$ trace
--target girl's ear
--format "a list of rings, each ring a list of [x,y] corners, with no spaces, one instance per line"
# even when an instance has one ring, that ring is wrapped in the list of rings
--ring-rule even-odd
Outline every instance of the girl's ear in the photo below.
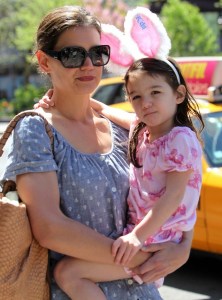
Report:
[[[176,100],[177,104],[179,104],[183,102],[185,98],[186,92],[186,88],[185,86],[181,84],[181,85],[178,86],[177,90],[176,94],[177,92],[177,96]]]
[[[49,73],[50,67],[49,69],[48,60],[49,62],[48,57],[43,51],[39,50],[36,52],[36,56],[39,64],[40,69],[45,73]]]

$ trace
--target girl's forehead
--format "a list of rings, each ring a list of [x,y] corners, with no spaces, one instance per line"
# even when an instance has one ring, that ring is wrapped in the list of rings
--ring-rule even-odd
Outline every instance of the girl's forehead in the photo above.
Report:
[[[145,91],[151,90],[155,88],[167,88],[169,85],[164,77],[164,76],[156,74],[155,75],[151,75],[145,72],[136,72],[134,75],[132,72],[132,76],[130,75],[126,86],[128,93],[136,92],[141,91]]]
[[[148,82],[152,83],[158,81],[164,82],[166,81],[164,77],[164,76],[157,74],[149,74],[148,72],[144,71],[136,71],[129,74],[128,84],[138,84],[136,83],[141,82],[146,83],[144,82],[150,83]]]
[[[135,78],[143,76],[149,76],[148,72],[147,72],[143,70],[133,70],[135,71],[131,71],[129,74],[129,78]]]

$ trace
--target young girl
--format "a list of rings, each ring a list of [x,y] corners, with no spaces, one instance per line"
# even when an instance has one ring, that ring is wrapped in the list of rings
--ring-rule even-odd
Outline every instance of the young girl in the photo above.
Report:
[[[201,182],[201,157],[202,153],[199,135],[193,124],[193,119],[199,122],[200,132],[204,125],[196,101],[190,93],[183,77],[177,65],[171,60],[162,60],[151,58],[145,58],[135,61],[128,70],[124,78],[127,96],[136,114],[131,114],[112,108],[94,100],[91,101],[93,109],[120,125],[130,129],[129,155],[130,161],[130,189],[128,197],[128,223],[123,236],[114,241],[112,248],[112,253],[117,266],[98,264],[69,257],[64,257],[56,266],[54,275],[59,286],[68,294],[71,299],[89,299],[106,300],[102,290],[94,283],[132,277],[141,284],[142,280],[129,269],[132,257],[146,245],[153,243],[157,243],[169,241],[180,243],[183,231],[189,231],[193,228],[196,218],[196,208],[200,194]],[[159,286],[164,282],[160,279],[155,285]]]

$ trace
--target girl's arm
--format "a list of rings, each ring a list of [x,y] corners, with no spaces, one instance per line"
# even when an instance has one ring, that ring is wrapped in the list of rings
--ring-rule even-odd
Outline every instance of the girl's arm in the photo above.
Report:
[[[120,126],[128,130],[130,129],[130,125],[132,121],[134,118],[134,113],[129,113],[121,109],[118,109],[107,105],[101,102],[91,98],[91,107],[100,114],[101,114]],[[34,105],[35,110],[36,109],[40,107],[46,108],[47,109],[51,107],[49,106],[54,106],[54,102],[51,98],[53,93],[53,89],[51,89],[47,91],[47,92],[39,101],[39,102]]]
[[[166,184],[166,190],[162,197],[161,196],[154,206],[141,222],[134,228],[134,232],[140,241],[144,243],[147,237],[155,233],[167,220],[176,210],[180,204],[183,198],[188,181],[193,170],[191,170],[184,172],[171,172],[167,173]]]
[[[120,263],[124,265],[128,263],[130,260],[142,247],[147,238],[152,235],[159,230],[159,229],[176,210],[180,204],[184,194],[187,184],[189,178],[192,170],[184,172],[170,172],[167,174],[166,185],[166,190],[162,197],[160,197],[153,207],[139,224],[135,226],[132,232],[119,238],[113,243],[112,252],[115,257],[115,262]]]
[[[100,114],[104,115],[106,117],[111,120],[111,121],[128,130],[130,129],[130,125],[132,122],[134,118],[135,114],[133,113],[129,113],[121,109],[115,108],[107,105],[101,102],[91,98],[91,107]]]

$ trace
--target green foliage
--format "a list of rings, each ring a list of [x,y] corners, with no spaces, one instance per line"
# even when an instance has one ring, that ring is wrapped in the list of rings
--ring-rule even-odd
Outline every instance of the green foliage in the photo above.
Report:
[[[17,24],[15,16],[15,13],[17,8],[17,4],[15,0],[1,0],[0,5],[0,33],[1,31],[0,38],[0,43],[1,47],[7,47],[14,46],[15,30],[15,28]],[[19,3],[20,0],[18,0]]]
[[[39,23],[43,16],[51,10],[57,7],[65,5],[80,5],[81,1],[76,0],[71,3],[67,0],[37,0],[33,1],[27,0],[22,0],[22,3],[18,9],[16,14],[17,16],[17,23],[16,29],[15,44],[18,50],[29,51],[33,49],[35,34]]]
[[[67,5],[80,5],[83,1],[75,0],[71,3],[67,0],[37,0],[33,1],[27,0],[0,0],[0,49],[6,58],[2,62],[0,57],[0,62],[1,66],[5,65],[4,61],[8,61],[13,63],[15,60],[10,53],[6,53],[8,48],[15,49],[19,51],[19,55],[23,61],[31,66],[30,64],[32,56],[32,52],[34,47],[34,43],[37,27],[43,16],[49,11],[56,7]],[[30,70],[26,69],[28,75]]]
[[[195,56],[214,55],[217,53],[218,49],[217,39],[216,35],[210,27],[206,20],[200,12],[199,8],[185,1],[175,0],[169,0],[164,6],[161,13],[161,18],[166,28],[172,43],[171,56]]]
[[[219,1],[215,3],[215,7],[218,8],[222,8],[222,0],[219,0]]]
[[[33,108],[34,103],[38,101],[45,93],[46,92],[44,88],[42,87],[35,87],[35,86],[31,84],[27,84],[27,85],[17,88],[14,93],[14,99],[10,102],[5,99],[1,99],[0,102],[0,119],[9,118],[10,118],[16,114],[24,110],[31,109]]]
[[[28,109],[32,109],[35,102],[36,102],[44,95],[45,91],[45,89],[41,87],[39,88],[38,88],[31,84],[27,84],[27,85],[20,87],[16,89],[14,94],[14,98],[11,103],[13,109],[13,114],[16,114],[20,112],[21,111]]]

